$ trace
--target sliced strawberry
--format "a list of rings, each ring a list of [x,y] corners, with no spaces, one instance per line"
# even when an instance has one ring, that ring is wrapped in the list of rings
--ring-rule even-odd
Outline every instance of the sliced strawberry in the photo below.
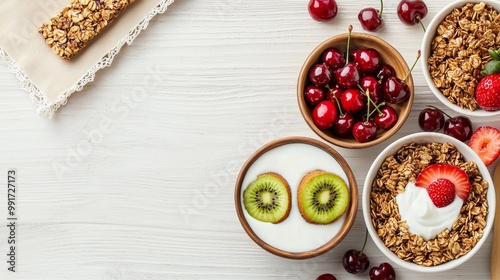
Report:
[[[445,207],[452,203],[456,196],[455,188],[454,184],[450,181],[446,179],[437,179],[432,182],[427,189],[429,196],[436,207],[440,208]]]
[[[486,166],[495,161],[500,155],[500,132],[498,129],[488,126],[485,127],[480,127],[472,134],[471,138],[468,143],[468,146],[472,148],[479,156]]]
[[[465,201],[470,193],[471,187],[467,174],[459,167],[447,164],[432,164],[422,170],[420,174],[417,177],[415,184],[416,186],[428,189],[431,184],[436,180],[441,179],[445,179],[451,182],[454,186],[456,194],[463,200]]]

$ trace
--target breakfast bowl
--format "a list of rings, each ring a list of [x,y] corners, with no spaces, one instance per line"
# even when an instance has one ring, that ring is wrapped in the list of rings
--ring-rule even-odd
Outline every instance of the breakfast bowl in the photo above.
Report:
[[[291,259],[308,259],[325,253],[340,243],[350,230],[355,220],[358,203],[358,191],[356,181],[352,171],[343,157],[335,150],[323,142],[305,137],[286,137],[269,142],[256,151],[243,165],[237,178],[234,195],[234,199],[237,216],[244,230],[255,243],[272,254]]]
[[[362,200],[363,215],[369,234],[378,248],[394,263],[404,268],[419,272],[437,272],[450,270],[464,263],[480,250],[493,226],[495,210],[495,191],[489,171],[476,153],[465,144],[447,135],[431,132],[423,132],[410,135],[397,140],[384,149],[370,167],[364,185]]]
[[[349,33],[336,35],[319,44],[309,55],[305,61],[299,73],[297,85],[297,98],[300,111],[308,126],[319,136],[330,143],[346,148],[364,148],[376,145],[386,140],[398,131],[403,125],[410,113],[414,97],[414,84],[408,65],[399,52],[391,45],[379,37],[369,34],[352,32],[350,38],[350,54],[349,61],[356,63],[359,71],[364,78],[360,78],[361,89],[343,81],[337,76],[336,72],[343,72],[345,64],[338,64],[326,63],[328,57],[334,57],[326,53],[336,49],[341,53],[341,62],[348,62],[345,58]],[[367,96],[372,96],[372,101],[383,102],[395,116],[392,120],[390,125],[383,124],[375,126],[371,124],[372,137],[363,139],[353,137],[352,128],[345,129],[345,123],[361,121],[366,121],[366,116],[370,110],[372,117],[379,113],[372,104],[367,109],[368,100]],[[347,112],[355,117],[347,121],[343,118],[337,117],[338,122],[343,122],[343,124],[328,126],[318,125],[314,118],[322,110],[318,108],[329,102],[321,100],[329,100],[331,109],[334,105],[339,117]],[[327,67],[331,77],[330,82],[322,86],[315,78],[311,80],[312,67],[318,68]],[[358,105],[350,106],[360,91],[362,94],[364,107],[360,109]],[[368,62],[377,61],[379,66],[373,69],[361,65],[366,56]],[[399,86],[394,87],[398,79],[405,88],[405,94],[395,94],[395,89],[399,90]],[[365,82],[373,85],[378,83],[378,89],[373,88],[371,92],[364,86]],[[372,59],[371,55],[366,55],[367,50],[375,50],[379,55]],[[323,98],[311,98],[310,96],[319,91],[315,88],[319,88]],[[387,97],[382,89],[385,87],[386,82],[389,88]],[[357,58],[352,57],[354,53],[358,53]],[[378,95],[375,99],[372,94]],[[312,90],[312,94],[306,93]],[[342,99],[346,100],[345,104]]]
[[[481,73],[489,59],[488,50],[498,50],[500,46],[500,40],[495,38],[500,31],[500,18],[495,23],[489,20],[500,12],[500,2],[492,0],[475,1],[477,0],[458,0],[449,4],[439,11],[429,24],[423,38],[421,49],[422,53],[421,64],[424,78],[432,93],[447,107],[460,114],[475,117],[488,117],[500,115],[500,110],[492,111],[485,110],[478,105],[475,98],[476,86],[483,77]]]

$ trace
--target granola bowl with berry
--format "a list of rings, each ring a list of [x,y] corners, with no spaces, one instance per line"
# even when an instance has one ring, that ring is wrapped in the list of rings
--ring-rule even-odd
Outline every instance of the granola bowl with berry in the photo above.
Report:
[[[423,75],[429,87],[435,96],[446,106],[460,114],[478,117],[488,117],[500,114],[500,2],[492,0],[477,1],[465,0],[459,0],[451,3],[438,12],[429,25],[424,35],[421,46]]]
[[[464,143],[444,134],[429,132],[423,132],[406,136],[392,143],[380,153],[370,168],[365,181],[362,200],[363,215],[369,233],[377,247],[390,259],[401,267],[420,272],[437,272],[449,270],[462,264],[472,257],[484,243],[493,225],[495,204],[495,191],[489,171],[477,154]]]

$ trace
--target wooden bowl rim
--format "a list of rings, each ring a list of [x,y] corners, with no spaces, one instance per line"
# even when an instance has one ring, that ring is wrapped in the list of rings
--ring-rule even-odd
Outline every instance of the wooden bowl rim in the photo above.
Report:
[[[298,77],[297,86],[297,99],[300,112],[309,127],[321,138],[330,143],[344,148],[357,149],[369,147],[376,145],[386,140],[396,133],[405,123],[410,114],[414,99],[414,82],[411,72],[408,76],[406,82],[410,89],[410,98],[404,102],[400,113],[398,116],[398,120],[394,127],[386,131],[381,132],[375,140],[363,143],[356,142],[351,140],[347,141],[341,138],[336,138],[327,134],[315,126],[310,115],[307,112],[308,106],[303,97],[303,90],[306,86],[306,82],[309,68],[305,67],[312,62],[317,60],[324,50],[333,46],[336,42],[343,41],[347,41],[348,34],[344,33],[333,36],[319,44],[308,56],[303,64]],[[365,40],[374,41],[373,46],[375,49],[377,45],[381,45],[390,51],[390,55],[396,58],[400,63],[403,68],[404,72],[408,72],[410,68],[398,50],[386,41],[379,37],[365,33],[351,32],[351,43],[355,44],[357,40]]]
[[[234,199],[237,215],[240,222],[245,231],[255,243],[267,251],[275,255],[291,259],[305,259],[314,257],[325,253],[333,248],[340,243],[350,230],[355,220],[358,207],[358,188],[354,174],[347,162],[336,150],[321,141],[306,137],[298,136],[291,136],[274,140],[264,145],[251,155],[243,165],[237,178],[234,195]],[[248,170],[255,161],[268,151],[281,146],[294,143],[307,144],[321,149],[333,157],[339,164],[345,173],[349,181],[350,199],[349,207],[347,211],[347,215],[343,225],[339,232],[333,238],[323,245],[315,249],[302,252],[290,252],[276,248],[265,242],[254,232],[244,216],[241,198],[242,183]]]

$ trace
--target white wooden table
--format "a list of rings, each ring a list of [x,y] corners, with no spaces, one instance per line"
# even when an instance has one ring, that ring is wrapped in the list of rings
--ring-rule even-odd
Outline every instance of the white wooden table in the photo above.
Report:
[[[333,35],[344,32],[351,23],[357,32],[362,30],[356,17],[361,8],[379,5],[378,1],[357,1],[339,0],[339,14],[331,23],[317,23],[308,16],[306,0],[275,1],[271,0],[250,1],[234,0],[195,1],[177,0],[166,13],[157,17],[132,45],[124,48],[112,67],[99,72],[96,81],[71,97],[69,103],[51,119],[37,116],[28,96],[5,66],[0,66],[0,90],[2,98],[0,113],[0,171],[4,177],[0,193],[0,279],[174,279],[315,279],[321,273],[334,273],[338,279],[369,279],[367,273],[357,277],[347,274],[340,265],[341,257],[346,250],[359,247],[364,238],[364,223],[360,209],[354,226],[343,242],[328,253],[317,258],[299,261],[279,258],[261,249],[246,235],[237,219],[233,203],[234,184],[241,165],[257,148],[273,139],[296,135],[318,138],[307,126],[299,113],[295,95],[296,80],[300,68],[308,53],[318,44]],[[404,127],[386,143],[364,150],[337,149],[353,168],[361,192],[369,164],[387,144],[407,134],[420,131],[416,118],[426,103],[439,103],[426,86],[418,63],[413,75],[416,84],[414,109]],[[408,27],[399,22],[396,13],[397,0],[387,0],[385,4],[385,27],[377,34],[394,45],[410,64],[413,60],[424,34],[420,26]],[[491,235],[480,252],[462,266],[450,272],[425,275],[395,267],[399,279],[490,279],[489,265]],[[6,175],[9,168],[16,168],[18,174],[17,273],[7,271],[7,247]],[[366,252],[374,265],[387,260],[369,239]],[[447,1],[427,1],[430,14],[423,20],[426,24]],[[488,120],[488,124],[500,127],[500,120]],[[135,95],[135,87],[144,90],[145,94]],[[474,127],[486,122],[473,118]],[[154,78],[144,83],[147,74]]]

